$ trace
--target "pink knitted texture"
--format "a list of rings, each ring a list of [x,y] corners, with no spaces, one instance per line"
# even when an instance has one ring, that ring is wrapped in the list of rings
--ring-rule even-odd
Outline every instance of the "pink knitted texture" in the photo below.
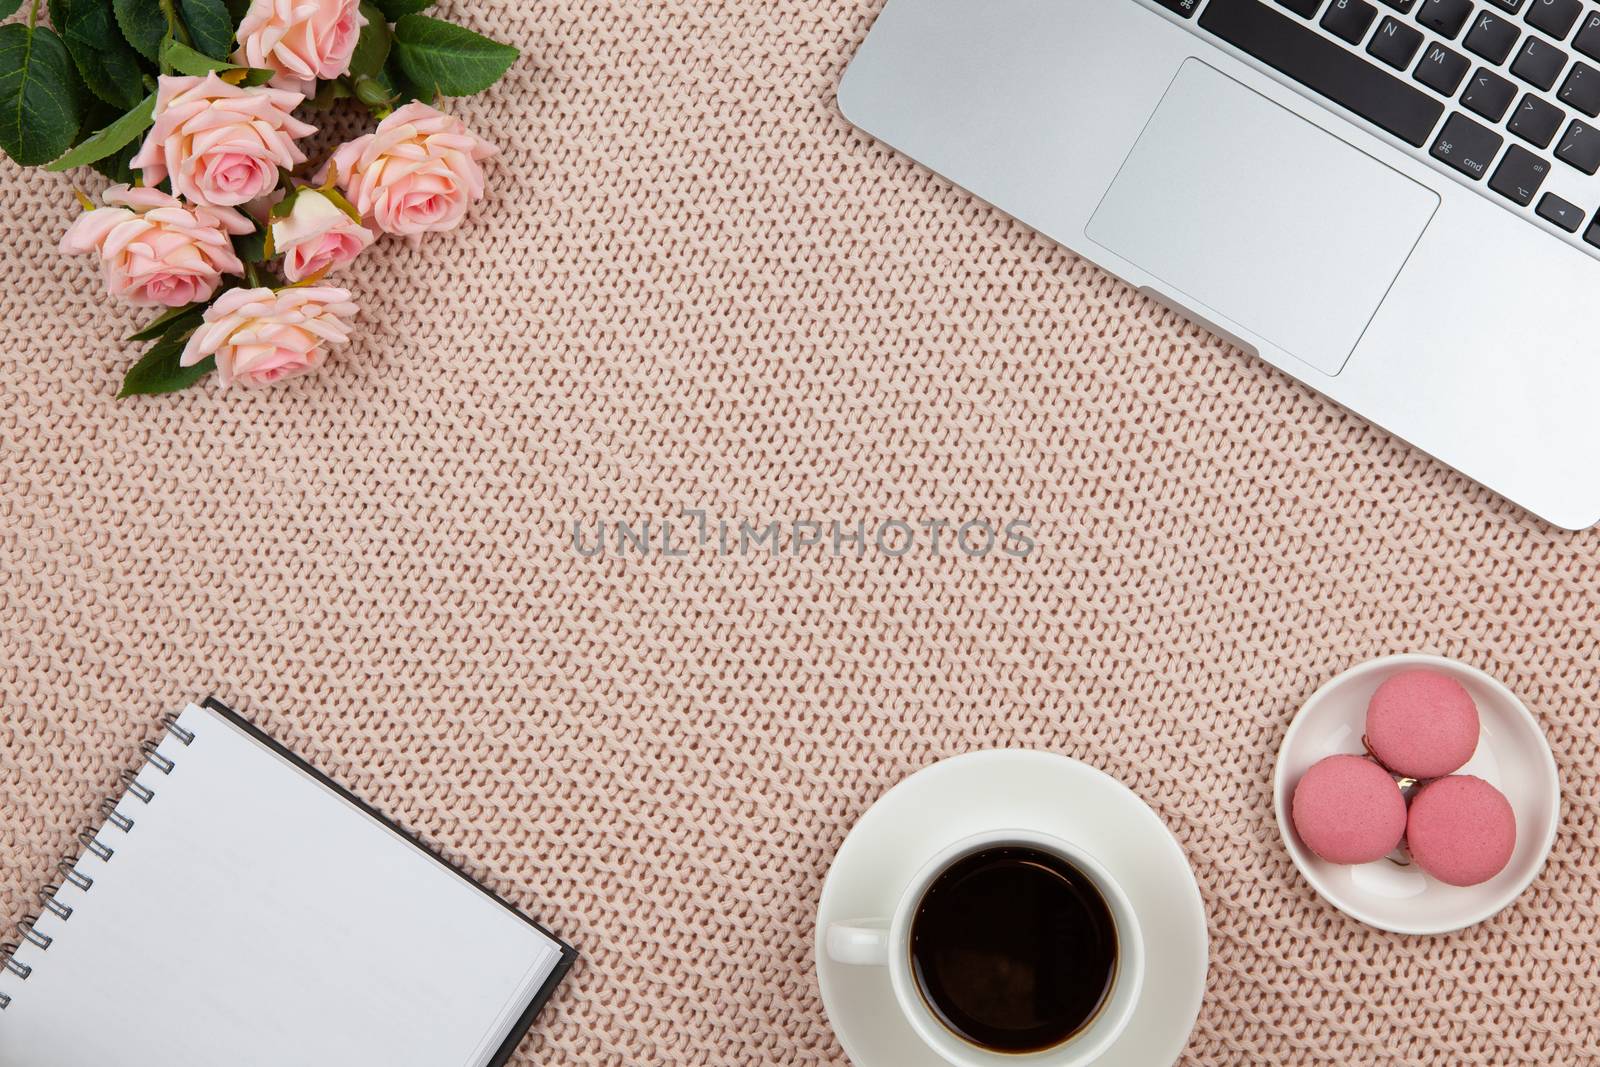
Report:
[[[515,1060],[518,1065],[845,1065],[821,1008],[811,962],[814,906],[831,857],[852,824],[890,785],[933,760],[989,746],[1031,746],[1077,756],[1121,779],[1156,808],[1192,857],[1209,916],[1213,958],[1186,1065],[1564,1065],[1600,1062],[1599,744],[1600,536],[1560,533],[1191,325],[849,126],[834,107],[833,88],[876,13],[877,0],[446,0],[436,12],[522,46],[526,55],[497,90],[450,106],[505,152],[488,165],[490,196],[450,238],[381,244],[339,278],[363,305],[355,336],[317,375],[271,390],[114,401],[136,316],[106,309],[91,263],[55,253],[74,206],[64,178],[0,165],[0,711],[0,940],[6,939],[164,712],[213,691],[577,944],[585,956]],[[1501,678],[1539,713],[1561,768],[1564,822],[1548,867],[1515,908],[1444,938],[1404,938],[1365,928],[1316,898],[1278,842],[1270,770],[1290,715],[1321,682],[1361,659],[1405,650],[1455,655]],[[1038,547],[1029,557],[812,552],[582,557],[570,544],[573,520],[671,518],[687,507],[727,520],[1027,519]]]

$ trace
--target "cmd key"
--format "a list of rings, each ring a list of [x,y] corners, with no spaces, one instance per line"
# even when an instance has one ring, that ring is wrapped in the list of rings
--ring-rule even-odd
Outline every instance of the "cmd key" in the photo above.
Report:
[[[1200,0],[1156,0],[1161,6],[1186,19],[1192,16],[1199,5]]]
[[[1431,155],[1472,179],[1481,178],[1504,140],[1497,133],[1459,113],[1452,112],[1430,150]]]

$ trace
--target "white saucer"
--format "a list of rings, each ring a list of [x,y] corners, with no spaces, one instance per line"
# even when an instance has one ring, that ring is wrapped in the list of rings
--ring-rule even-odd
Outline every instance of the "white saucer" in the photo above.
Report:
[[[824,1007],[841,1044],[856,1067],[948,1067],[915,1035],[895,1002],[886,969],[835,964],[824,952],[825,931],[831,922],[889,915],[906,885],[928,859],[955,840],[1000,826],[1033,829],[1080,844],[1096,856],[1125,888],[1137,912],[1146,944],[1147,968],[1142,999],[1127,1029],[1096,1063],[1096,1067],[1170,1067],[1188,1042],[1204,993],[1208,956],[1207,924],[1199,890],[1182,849],[1157,815],[1129,789],[1092,767],[1060,755],[1026,750],[993,750],[956,757],[925,768],[893,787],[862,816],[842,844],[822,888],[816,931],[816,966]]]
[[[1545,736],[1533,714],[1505,686],[1479,670],[1456,661],[1428,655],[1399,655],[1373,660],[1346,671],[1322,687],[1306,702],[1290,725],[1280,749],[1274,777],[1274,803],[1281,835],[1296,866],[1323,898],[1359,921],[1399,934],[1435,934],[1449,932],[1487,919],[1511,903],[1533,881],[1552,847],[1559,819],[1560,797],[1557,770]],[[1475,887],[1455,887],[1436,881],[1414,866],[1399,866],[1386,859],[1354,866],[1330,864],[1308,851],[1293,830],[1289,812],[1295,785],[1312,764],[1333,753],[1362,754],[1366,708],[1376,688],[1393,673],[1421,667],[1454,676],[1467,690],[1479,709],[1481,734],[1477,751],[1459,773],[1479,776],[1505,793],[1518,823],[1516,848],[1504,872]]]

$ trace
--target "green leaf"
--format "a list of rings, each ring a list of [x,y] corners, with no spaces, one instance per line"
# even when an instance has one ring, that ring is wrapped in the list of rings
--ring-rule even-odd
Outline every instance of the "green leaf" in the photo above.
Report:
[[[253,233],[233,237],[232,242],[235,252],[242,262],[249,264],[263,263],[267,258],[265,249],[267,236],[265,229],[259,226]]]
[[[140,146],[138,142],[134,142],[120,150],[90,164],[91,168],[115,183],[134,185],[139,177],[132,168],[131,163]]]
[[[374,0],[375,5],[387,21],[393,22],[405,15],[419,12],[431,6],[435,0]]]
[[[95,96],[121,111],[134,107],[146,93],[143,78],[145,70],[140,57],[124,40],[114,21],[111,0],[50,0],[51,18],[62,37],[77,69],[85,84]]]
[[[381,70],[389,55],[392,43],[392,35],[387,22],[379,11],[369,2],[363,2],[359,8],[368,21],[361,31],[349,63],[348,76],[352,78],[369,77]]]
[[[122,148],[89,164],[92,169],[117,183],[137,184],[137,176],[130,163],[142,146],[142,138],[136,138]],[[91,99],[87,113],[81,127],[81,135],[87,135],[104,128],[123,116],[125,109],[115,107],[96,99]]]
[[[48,171],[60,171],[92,163],[110,155],[130,144],[152,125],[156,98],[152,93],[137,106],[103,129],[86,138],[76,146],[46,166]]]
[[[126,374],[119,397],[162,394],[177,391],[192,385],[214,369],[215,361],[211,356],[190,367],[181,367],[179,362],[185,343],[184,334],[169,333],[162,336]]]
[[[95,171],[110,178],[113,183],[138,184],[137,177],[131,166],[132,159],[142,146],[141,141],[136,139],[123,148],[87,165]],[[81,128],[90,135],[122,116],[120,111],[100,101],[95,100]]]
[[[166,17],[161,8],[159,0],[113,0],[115,19],[125,38],[139,54],[152,62],[158,61],[161,42],[166,37],[168,29]]]
[[[0,0],[0,19],[8,18],[19,10],[21,5],[22,0]]]
[[[63,40],[48,27],[12,23],[0,27],[0,147],[20,166],[34,166],[47,162],[69,148],[77,134],[85,106],[81,84]]]
[[[201,76],[214,71],[219,72],[234,69],[235,64],[208,56],[172,38],[166,38],[160,45],[160,61],[163,68],[169,68],[176,73],[186,75]]]
[[[394,108],[414,100],[434,101],[435,95],[431,90],[424,92],[414,85],[400,67],[397,55],[392,51],[388,61],[382,70],[369,80],[358,80],[354,85],[358,99],[372,107],[382,103]]]
[[[193,303],[182,307],[170,309],[151,322],[144,328],[126,337],[129,342],[155,340],[171,332],[175,338],[185,338],[199,324],[210,301]]]
[[[236,80],[247,87],[264,84],[273,77],[275,72],[266,69],[245,67],[223,60],[215,59],[177,41],[169,38],[161,44],[161,62],[164,68],[169,68],[176,73],[201,77],[211,72],[226,74],[233,72],[243,72],[243,77]]]
[[[112,8],[112,0],[50,0],[49,5],[53,24],[70,45],[75,40],[97,49],[108,48],[108,38],[118,33]]]
[[[408,79],[419,88],[450,96],[470,95],[482,91],[495,83],[521,54],[516,48],[493,41],[465,28],[420,14],[406,14],[395,25],[395,53],[400,67]]]
[[[217,59],[226,58],[232,49],[234,38],[234,23],[224,0],[179,0],[183,20],[189,30],[195,50]]]

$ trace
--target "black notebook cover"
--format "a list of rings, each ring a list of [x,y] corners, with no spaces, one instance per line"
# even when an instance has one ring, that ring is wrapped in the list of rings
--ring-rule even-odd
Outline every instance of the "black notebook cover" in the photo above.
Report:
[[[561,951],[561,958],[542,987],[537,991],[489,1063],[489,1067],[504,1067],[550,997],[577,959],[577,951],[543,926],[527,916],[510,903],[480,883],[421,841],[419,837],[403,828],[267,734],[249,720],[211,696],[202,701],[205,707],[222,715],[251,737],[265,745],[439,862],[502,907],[558,944]]]

